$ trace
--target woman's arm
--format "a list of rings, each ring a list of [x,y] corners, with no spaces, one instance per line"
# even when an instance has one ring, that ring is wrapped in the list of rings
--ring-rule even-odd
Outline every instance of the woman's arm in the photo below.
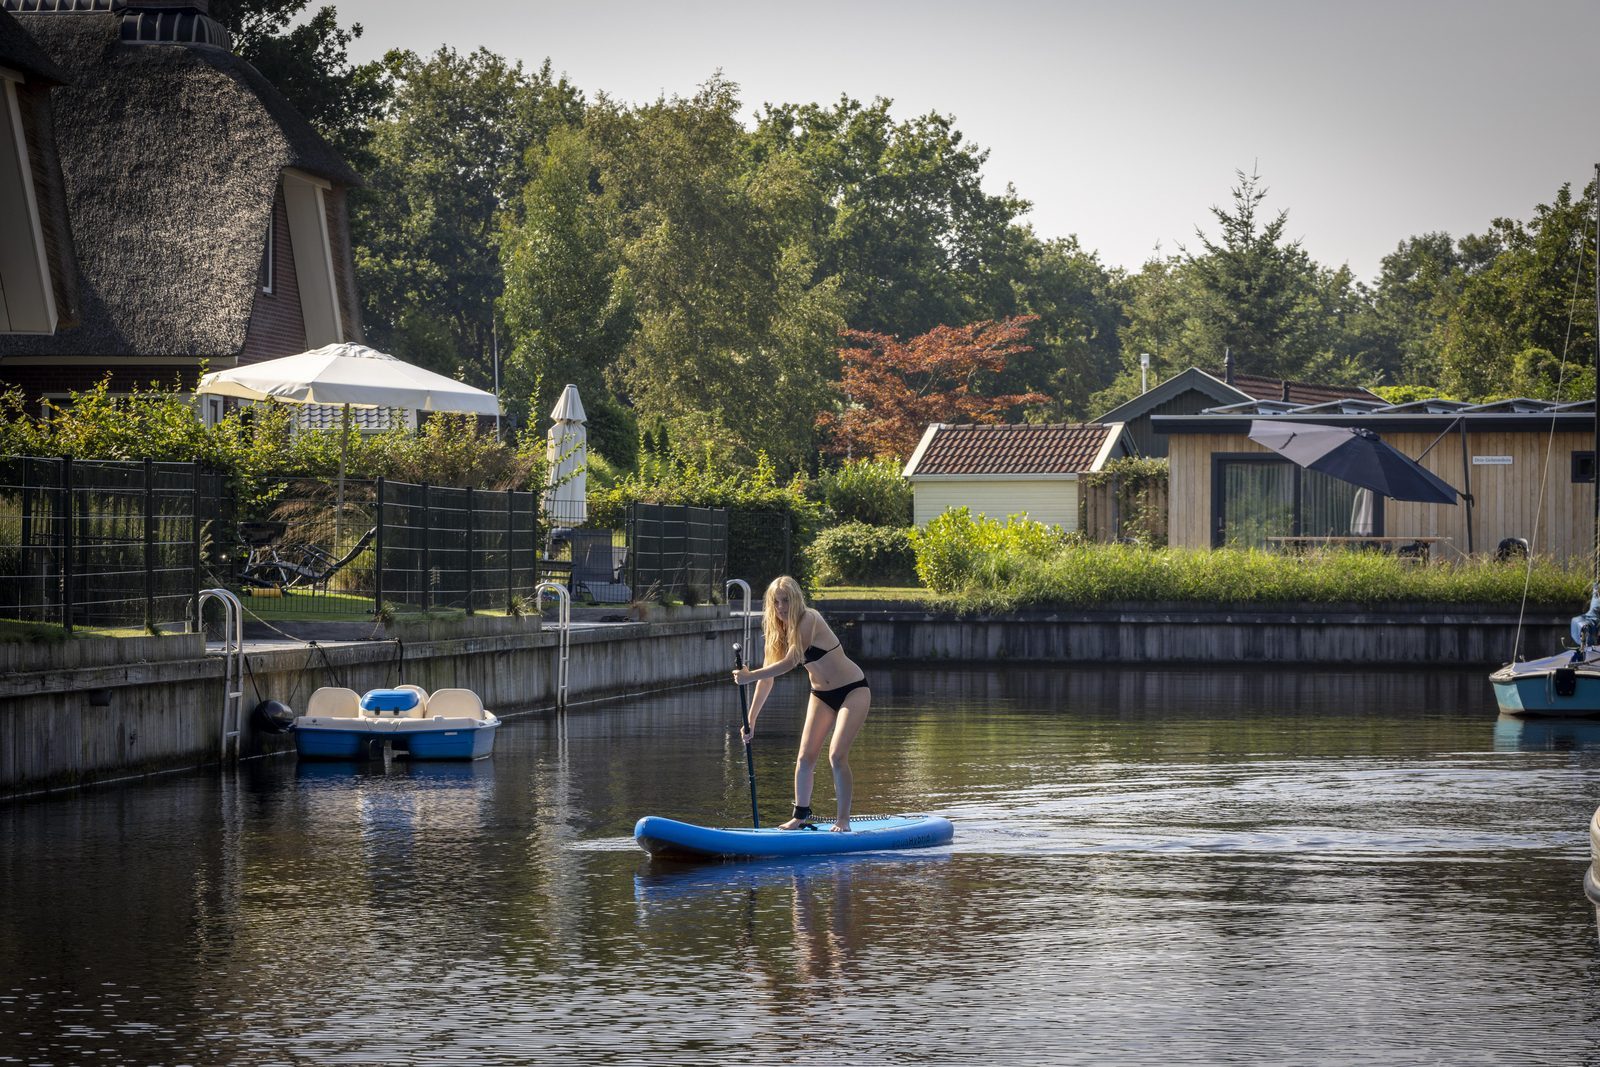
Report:
[[[798,645],[789,651],[783,658],[774,663],[756,670],[743,669],[734,672],[734,679],[737,684],[757,683],[775,678],[793,669],[801,660],[801,652]]]

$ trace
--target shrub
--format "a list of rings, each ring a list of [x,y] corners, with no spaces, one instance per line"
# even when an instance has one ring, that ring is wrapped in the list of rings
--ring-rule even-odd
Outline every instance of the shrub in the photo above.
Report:
[[[1022,565],[1047,559],[1075,540],[1058,527],[1044,524],[1020,515],[1009,516],[1004,524],[980,514],[974,518],[965,506],[948,510],[930,522],[925,530],[912,532],[918,578],[930,589],[946,593],[957,591],[977,579],[988,586],[1009,580]]]
[[[809,550],[813,577],[821,585],[860,584],[908,584],[916,580],[916,555],[912,546],[910,528],[875,526],[860,522],[851,522],[821,531]]]
[[[857,522],[875,526],[906,527],[913,522],[913,497],[910,482],[901,475],[902,462],[891,458],[849,461],[839,468],[823,472],[815,483],[816,495],[829,507],[840,522]]]

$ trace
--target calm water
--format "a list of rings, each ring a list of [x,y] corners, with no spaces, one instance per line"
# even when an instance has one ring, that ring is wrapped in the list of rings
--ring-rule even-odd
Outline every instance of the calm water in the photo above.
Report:
[[[631,843],[631,824],[644,812],[735,825],[748,813],[734,689],[722,685],[508,721],[492,760],[468,766],[298,766],[289,758],[0,807],[0,1063],[762,1063],[1600,1063],[1600,961],[1593,913],[1581,893],[1586,820],[1600,801],[1600,726],[1498,722],[1482,674],[1418,674],[1008,671],[873,674],[878,703],[855,751],[859,812],[937,810],[957,821],[953,848],[895,857],[677,868],[651,864]],[[775,821],[786,806],[800,683],[784,680],[757,743],[764,813]]]

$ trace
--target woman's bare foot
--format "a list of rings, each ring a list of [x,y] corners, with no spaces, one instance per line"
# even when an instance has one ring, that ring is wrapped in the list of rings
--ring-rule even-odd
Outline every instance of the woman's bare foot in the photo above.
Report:
[[[776,828],[786,830],[797,830],[806,828],[812,825],[808,820],[796,818],[792,818],[780,824]]]
[[[850,832],[851,828],[847,819],[841,823],[837,823],[830,829],[834,832]]]

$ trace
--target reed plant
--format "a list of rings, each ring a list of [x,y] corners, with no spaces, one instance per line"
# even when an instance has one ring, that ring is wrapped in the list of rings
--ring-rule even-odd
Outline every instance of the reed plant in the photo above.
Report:
[[[965,612],[999,612],[1048,607],[1090,607],[1122,602],[1177,602],[1220,605],[1315,604],[1385,605],[1409,602],[1513,606],[1523,602],[1543,607],[1577,608],[1588,600],[1591,578],[1586,570],[1567,570],[1547,561],[1500,563],[1487,559],[1423,563],[1384,552],[1334,549],[1293,556],[1258,550],[1194,550],[1111,544],[1069,543],[1045,557],[1001,548],[978,554],[965,574],[938,590],[942,607]]]

